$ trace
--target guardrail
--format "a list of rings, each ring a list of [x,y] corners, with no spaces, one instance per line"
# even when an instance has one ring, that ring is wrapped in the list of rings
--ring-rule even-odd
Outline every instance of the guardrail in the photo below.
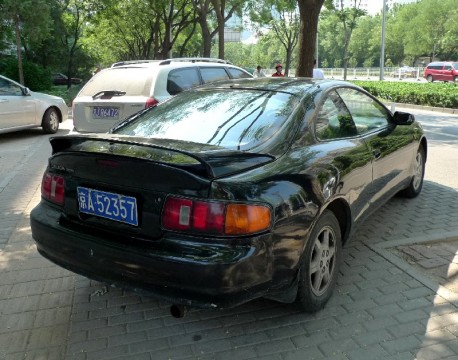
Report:
[[[423,76],[424,72],[424,67],[384,67],[384,80],[398,80],[421,81],[425,81]],[[347,80],[376,80],[380,79],[380,68],[347,68]],[[326,78],[331,79],[344,79],[344,68],[321,68]],[[290,78],[295,76],[295,69],[290,69],[289,74]],[[274,74],[275,70],[266,71],[266,73]]]

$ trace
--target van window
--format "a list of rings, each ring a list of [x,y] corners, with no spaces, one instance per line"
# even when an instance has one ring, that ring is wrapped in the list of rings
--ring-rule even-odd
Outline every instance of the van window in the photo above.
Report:
[[[172,96],[180,92],[188,89],[195,86],[200,85],[200,80],[198,72],[196,67],[192,67],[188,68],[183,68],[179,69],[171,70],[168,76],[167,85],[167,90]]]
[[[233,79],[246,78],[250,78],[251,76],[245,72],[235,68],[227,68],[230,74]]]
[[[221,80],[225,80],[229,79],[229,77],[225,69],[224,68],[212,67],[202,67],[201,70],[201,75],[204,82],[205,83]]]

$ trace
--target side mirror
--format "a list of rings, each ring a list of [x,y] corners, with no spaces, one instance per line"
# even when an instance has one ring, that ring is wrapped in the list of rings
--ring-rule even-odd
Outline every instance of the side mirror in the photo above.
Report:
[[[412,114],[404,112],[396,111],[393,116],[393,122],[397,125],[410,125],[414,122],[415,118]]]
[[[28,87],[24,87],[22,91],[24,96],[30,96],[30,91]]]

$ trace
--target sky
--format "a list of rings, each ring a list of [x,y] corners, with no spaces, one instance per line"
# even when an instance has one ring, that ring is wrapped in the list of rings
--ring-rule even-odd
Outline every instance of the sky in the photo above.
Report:
[[[379,12],[382,9],[383,5],[383,0],[369,0],[368,3],[368,12],[370,15],[374,15]]]

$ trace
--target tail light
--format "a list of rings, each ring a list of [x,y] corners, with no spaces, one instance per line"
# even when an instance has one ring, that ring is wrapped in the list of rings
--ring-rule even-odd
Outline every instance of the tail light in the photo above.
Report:
[[[41,189],[41,193],[44,198],[59,205],[63,205],[65,198],[65,181],[62,176],[54,175],[49,173],[45,173],[42,180]]]
[[[271,219],[271,209],[265,205],[253,204],[227,203],[218,202],[196,201],[190,199],[170,197],[166,199],[162,216],[162,224],[165,229],[177,231],[184,231],[195,232],[219,235],[246,235],[260,232],[266,230],[270,227]]]
[[[146,102],[145,107],[146,108],[156,105],[160,102],[159,101],[153,97],[149,97]]]

